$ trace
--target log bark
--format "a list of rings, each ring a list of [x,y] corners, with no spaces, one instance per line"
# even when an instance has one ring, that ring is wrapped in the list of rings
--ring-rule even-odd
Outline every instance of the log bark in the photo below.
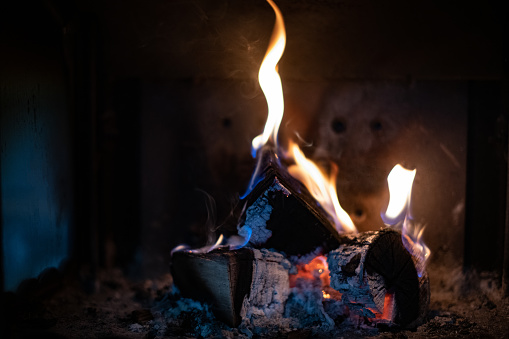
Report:
[[[261,175],[262,179],[244,200],[245,212],[241,217],[239,222],[240,228],[247,226],[252,229],[251,245],[256,248],[272,248],[290,255],[304,255],[314,251],[320,247],[324,253],[336,248],[339,244],[340,236],[326,213],[320,208],[304,186],[279,167],[278,163],[274,157],[266,156],[267,165]]]
[[[411,255],[404,246],[399,232],[389,229],[378,231],[343,237],[343,242],[337,250],[331,251],[328,255],[328,264],[331,277],[331,287],[338,291],[342,294],[342,300],[353,312],[363,317],[384,319],[404,327],[412,327],[421,322],[427,314],[429,303],[429,281],[426,271],[420,277],[416,268],[420,266],[419,258]]]

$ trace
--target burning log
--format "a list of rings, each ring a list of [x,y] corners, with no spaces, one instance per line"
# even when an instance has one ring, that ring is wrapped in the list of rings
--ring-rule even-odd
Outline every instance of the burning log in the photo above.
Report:
[[[303,255],[314,251],[319,247],[325,252],[338,247],[341,238],[324,211],[320,208],[304,186],[298,181],[289,175],[287,171],[281,169],[273,153],[267,152],[265,159],[266,166],[261,176],[262,178],[244,200],[246,208],[239,224],[242,225],[239,234],[248,229],[251,234],[249,243],[255,248],[272,248],[290,255]]]
[[[411,255],[404,246],[400,233],[389,228],[378,231],[340,237],[342,245],[327,254],[328,271],[330,275],[330,288],[342,294],[333,297],[343,305],[347,306],[352,314],[381,323],[409,328],[423,321],[429,307],[429,283],[427,274],[422,271],[418,257]],[[291,290],[289,276],[292,266],[283,254],[263,249],[244,248],[236,250],[227,250],[223,247],[208,253],[184,252],[174,252],[172,262],[172,272],[175,283],[185,297],[209,303],[218,319],[233,327],[241,326],[256,327],[260,324],[267,326],[273,321],[275,326],[289,320],[284,318],[286,302]]]
[[[429,304],[429,287],[427,274],[422,274],[423,263],[405,249],[400,233],[389,230],[346,236],[339,235],[338,230],[355,233],[355,227],[349,216],[341,207],[337,198],[335,179],[337,169],[334,165],[329,181],[316,165],[307,158],[296,144],[290,142],[288,157],[294,164],[287,169],[280,168],[277,136],[284,109],[281,81],[277,71],[277,64],[283,52],[286,39],[282,14],[272,0],[267,0],[276,13],[276,23],[267,52],[259,72],[260,86],[266,95],[269,108],[267,123],[263,133],[254,138],[252,144],[258,163],[250,185],[251,193],[243,200],[241,218],[231,217],[239,234],[245,240],[242,245],[229,243],[230,248],[248,247],[231,251],[219,249],[206,253],[196,251],[174,252],[172,268],[175,282],[185,296],[210,303],[217,318],[232,326],[242,325],[246,331],[262,322],[266,327],[291,321],[284,314],[310,316],[299,310],[305,305],[319,305],[316,320],[331,325],[335,323],[324,310],[321,298],[332,298],[326,290],[307,289],[307,284],[298,278],[290,299],[289,272],[295,269],[286,258],[292,256],[304,261],[316,255],[329,253],[327,261],[330,273],[330,287],[327,279],[320,279],[321,287],[334,289],[343,295],[328,301],[346,304],[352,313],[368,318],[378,318],[407,327],[423,319]],[[338,316],[346,307],[336,307],[339,311],[331,312]],[[324,266],[318,270],[320,275],[326,270]],[[286,301],[291,305],[285,313]],[[406,202],[401,211],[406,212]]]
[[[363,317],[381,319],[405,327],[412,327],[423,321],[428,309],[430,296],[429,285],[429,280],[426,272],[419,272],[422,265],[419,258],[410,254],[404,246],[400,233],[390,229],[384,229],[379,231],[366,232],[361,234],[344,236],[342,246],[328,254],[328,263],[331,279],[331,287],[338,291],[342,294],[342,302],[348,306],[351,311]]]
[[[212,306],[212,310],[217,318],[232,327],[238,326],[244,318],[256,323],[256,317],[262,314],[266,317],[276,317],[283,313],[284,304],[289,293],[288,271],[290,264],[281,254],[263,250],[243,248],[238,250],[217,249],[208,253],[196,253],[184,251],[174,253],[172,259],[172,272],[176,286],[180,289],[182,296],[208,303]],[[271,314],[265,314],[265,309],[270,310]]]

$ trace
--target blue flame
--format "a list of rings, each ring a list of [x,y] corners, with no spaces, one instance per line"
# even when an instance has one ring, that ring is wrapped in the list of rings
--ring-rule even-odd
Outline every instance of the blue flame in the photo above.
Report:
[[[244,240],[240,245],[230,245],[230,249],[234,250],[239,249],[244,247],[248,244],[252,234],[252,230],[250,227],[244,226],[242,227],[241,227],[238,233],[241,236],[245,239]]]
[[[403,209],[402,209],[401,213],[396,216],[396,217],[392,218],[388,217],[383,210],[380,215],[384,224],[389,225],[394,228],[398,228],[397,227],[398,224],[401,230],[402,226],[403,225],[401,225],[410,213],[408,206],[408,205]]]
[[[257,162],[246,191],[239,199],[244,199],[256,186],[264,177],[261,173],[265,167],[273,159],[277,160],[277,164],[280,164],[278,155],[276,149],[278,149],[268,146],[264,146],[253,155],[257,158]]]

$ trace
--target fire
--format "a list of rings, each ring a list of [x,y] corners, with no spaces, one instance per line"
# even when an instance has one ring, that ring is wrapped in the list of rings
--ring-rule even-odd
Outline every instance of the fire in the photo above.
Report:
[[[181,251],[187,251],[191,253],[206,253],[210,252],[219,247],[222,243],[224,239],[224,238],[223,234],[220,234],[220,235],[214,244],[205,246],[197,249],[190,249],[188,245],[179,245],[172,249],[170,253],[173,255],[173,253]]]
[[[253,156],[256,156],[257,150],[267,143],[271,137],[277,149],[277,134],[282,120],[284,109],[284,100],[281,79],[278,73],[278,63],[284,51],[286,42],[286,33],[283,18],[279,9],[272,0],[266,0],[272,7],[276,16],[276,20],[269,45],[265,56],[260,68],[258,77],[261,88],[266,98],[268,106],[268,116],[263,133],[253,139],[252,144]]]
[[[298,281],[302,279],[311,282],[319,282],[322,289],[322,297],[325,299],[331,299],[330,288],[330,273],[328,267],[327,261],[325,256],[319,255],[306,264],[297,265],[297,274],[290,275],[290,287],[295,287],[298,285]]]
[[[381,316],[382,319],[391,320],[393,319],[394,301],[394,293],[388,292],[386,292],[384,299],[384,307],[383,312]]]
[[[391,321],[393,320],[394,312],[394,306],[395,300],[394,293],[392,292],[386,291],[384,298],[384,303],[383,310],[379,310],[367,307],[375,316],[375,318],[370,318],[372,322],[374,319],[380,320],[387,320]]]
[[[322,282],[322,286],[325,287],[330,285],[330,279],[327,261],[324,256],[321,255],[316,257],[307,264],[304,265],[304,272],[311,272],[312,275],[319,278]]]
[[[319,255],[306,264],[297,264],[297,273],[289,275],[290,288],[301,288],[308,285],[310,282],[313,288],[321,288],[322,296],[322,300],[330,299],[335,300],[341,300],[341,293],[330,287],[330,272],[328,266],[326,257],[322,255]]]
[[[289,152],[291,157],[295,160],[295,165],[290,166],[288,170],[291,175],[304,184],[311,194],[322,207],[332,218],[336,228],[340,233],[345,232],[355,232],[357,231],[349,215],[344,211],[339,202],[337,197],[336,184],[337,167],[333,165],[333,170],[328,180],[318,166],[308,159],[307,159],[296,143],[290,142]]]
[[[285,49],[286,33],[283,18],[279,9],[272,0],[267,0],[275,12],[276,20],[267,52],[259,70],[259,82],[267,101],[268,107],[268,118],[263,133],[253,139],[252,144],[253,156],[257,156],[257,151],[271,139],[275,146],[276,157],[278,154],[277,136],[284,112],[284,100],[281,79],[277,71],[278,63]],[[338,232],[356,232],[356,228],[349,216],[342,208],[337,198],[335,179],[338,170],[333,171],[330,179],[326,178],[314,163],[307,159],[296,144],[291,143],[289,155],[296,163],[288,169],[290,174],[305,185],[316,200],[332,218]],[[262,159],[261,155],[245,196],[254,186],[258,177]]]
[[[254,138],[252,142],[252,150],[253,156],[257,156],[257,151],[271,139],[275,146],[276,157],[278,153],[277,136],[284,112],[284,99],[281,80],[277,70],[278,63],[284,51],[286,42],[286,33],[282,13],[272,0],[267,0],[275,12],[276,19],[269,46],[259,71],[259,82],[268,104],[268,116],[263,133]],[[295,164],[289,168],[289,173],[304,184],[316,200],[333,219],[336,229],[340,232],[356,232],[356,228],[348,215],[342,208],[338,201],[335,182],[336,169],[329,180],[324,176],[317,166],[305,157],[296,144],[291,143],[289,155],[295,160]],[[251,180],[248,190],[244,196],[254,187],[259,173],[262,157],[259,157],[257,166]]]
[[[320,280],[322,287],[326,287],[330,285],[330,279],[328,267],[326,257],[319,255],[306,264],[297,265],[298,273],[294,275],[291,275],[290,282],[290,287],[295,287],[297,279],[303,278],[309,280]]]
[[[390,200],[386,212],[382,217],[387,224],[395,224],[405,218],[405,216],[409,211],[412,185],[416,174],[416,170],[411,171],[404,168],[398,164],[392,169],[387,178],[390,194]]]
[[[423,276],[426,262],[430,255],[430,251],[423,241],[422,236],[424,228],[415,224],[412,219],[410,207],[412,186],[416,174],[416,170],[411,171],[404,168],[398,164],[391,171],[387,179],[389,188],[390,198],[389,204],[385,213],[382,213],[382,218],[386,224],[397,227],[401,227],[402,237],[403,244],[410,253],[415,257],[419,259],[417,266],[419,276]]]
[[[278,63],[285,49],[286,35],[283,18],[279,9],[272,0],[267,0],[275,12],[276,20],[267,52],[259,70],[259,82],[267,101],[268,107],[268,118],[263,133],[253,139],[252,144],[253,156],[256,156],[258,150],[271,139],[276,147],[275,152],[278,157],[277,135],[284,111],[284,100],[281,79],[277,71]],[[335,182],[336,169],[329,180],[324,176],[317,166],[305,157],[296,144],[291,143],[289,153],[296,163],[289,168],[289,173],[304,184],[317,201],[332,218],[338,232],[356,232],[356,228],[348,215],[342,208],[338,201]],[[263,157],[259,157],[258,164],[249,186],[248,192],[252,189],[256,181]]]

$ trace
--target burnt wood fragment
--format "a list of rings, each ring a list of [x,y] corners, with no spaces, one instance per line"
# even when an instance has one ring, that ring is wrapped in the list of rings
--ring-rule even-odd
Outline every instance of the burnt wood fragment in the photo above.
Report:
[[[421,322],[427,314],[429,303],[429,280],[426,272],[418,273],[417,267],[422,267],[418,257],[412,256],[404,246],[399,232],[389,229],[385,229],[378,231],[366,232],[362,234],[343,236],[343,241],[339,248],[328,254],[328,262],[331,279],[331,287],[342,293],[342,300],[354,312],[363,317],[384,319],[405,327],[411,327]]]
[[[239,223],[241,227],[245,225],[251,226],[253,222],[258,225],[262,223],[261,227],[251,227],[253,232],[250,243],[254,248],[272,248],[290,255],[303,255],[314,251],[319,248],[326,252],[337,247],[341,238],[328,216],[316,202],[302,183],[295,179],[285,170],[281,169],[277,160],[274,156],[264,154],[265,168],[261,175],[261,179],[250,193],[244,200],[244,212]]]

